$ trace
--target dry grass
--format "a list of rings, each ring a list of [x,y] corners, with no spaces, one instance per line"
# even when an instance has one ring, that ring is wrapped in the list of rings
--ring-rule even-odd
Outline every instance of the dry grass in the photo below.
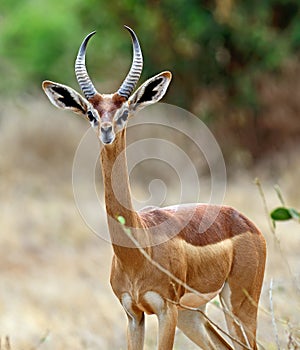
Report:
[[[110,245],[97,237],[86,227],[77,211],[73,198],[71,172],[74,153],[87,125],[77,117],[55,110],[47,102],[31,101],[29,97],[25,105],[5,103],[0,120],[0,218],[1,222],[0,253],[1,284],[0,295],[0,326],[1,350],[38,349],[125,349],[125,316],[109,285],[109,275],[112,252]],[[256,175],[260,176],[265,189],[265,196],[271,208],[279,203],[272,187],[276,179],[282,179],[281,187],[287,199],[292,205],[300,207],[300,190],[297,186],[300,173],[299,161],[296,155],[288,160],[282,157],[278,159],[278,168],[272,170],[272,179],[266,169],[268,163],[262,163],[254,174],[237,173],[228,183],[225,203],[236,207],[255,221],[265,234],[268,242],[268,257],[266,277],[261,302],[261,307],[269,311],[269,294],[270,279],[274,279],[273,296],[274,312],[277,322],[279,339],[282,349],[296,349],[296,342],[300,339],[299,331],[292,327],[300,325],[300,301],[295,285],[300,286],[300,226],[294,223],[278,224],[277,234],[280,239],[280,250],[270,233],[260,197],[252,180]],[[266,349],[276,349],[270,314],[260,311],[258,337]],[[151,316],[147,326],[147,349],[154,349],[156,322]],[[176,340],[176,349],[197,349],[179,331]],[[211,317],[219,321],[221,315],[210,305],[209,310]]]

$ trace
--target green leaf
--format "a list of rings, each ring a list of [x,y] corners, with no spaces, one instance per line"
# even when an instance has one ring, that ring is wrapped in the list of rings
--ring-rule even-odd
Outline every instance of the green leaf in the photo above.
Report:
[[[270,213],[270,215],[273,220],[280,221],[288,220],[292,218],[292,216],[289,209],[288,209],[284,207],[279,207],[275,209]]]
[[[122,216],[118,216],[117,219],[121,225],[125,225],[126,221],[124,217]]]

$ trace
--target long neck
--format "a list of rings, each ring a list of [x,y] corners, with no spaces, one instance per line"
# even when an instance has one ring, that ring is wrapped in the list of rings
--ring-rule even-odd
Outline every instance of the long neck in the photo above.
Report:
[[[113,144],[102,147],[100,155],[104,184],[105,200],[109,230],[114,251],[118,258],[125,264],[135,265],[141,263],[142,257],[138,249],[133,248],[134,246],[131,240],[128,236],[128,232],[140,241],[146,239],[146,232],[142,229],[143,225],[138,214],[134,209],[132,203],[127,166],[126,153],[126,139],[125,130],[117,134]],[[125,219],[125,225],[121,225],[117,219],[119,216]]]

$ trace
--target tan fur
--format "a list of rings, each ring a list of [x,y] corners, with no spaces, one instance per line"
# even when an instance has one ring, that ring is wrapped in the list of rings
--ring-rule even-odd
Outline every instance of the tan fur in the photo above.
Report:
[[[72,110],[85,116],[91,108],[97,109],[100,119],[96,131],[99,139],[105,144],[101,149],[100,157],[104,182],[106,210],[109,229],[114,252],[111,270],[111,285],[128,316],[128,350],[143,350],[144,336],[144,313],[157,315],[159,325],[158,350],[172,350],[176,325],[180,328],[189,338],[203,349],[233,349],[208,322],[200,312],[182,309],[184,305],[198,307],[205,313],[205,303],[219,292],[223,306],[229,311],[225,314],[229,332],[242,343],[249,343],[252,349],[257,349],[256,338],[257,309],[263,280],[266,255],[266,246],[263,236],[253,223],[243,215],[231,207],[202,204],[181,205],[159,209],[154,208],[138,212],[133,209],[128,176],[126,156],[126,132],[125,121],[121,128],[113,128],[115,117],[127,108],[131,115],[138,110],[161,99],[165,92],[171,79],[171,73],[163,72],[145,82],[127,101],[117,94],[105,95],[97,94],[88,102],[75,91],[66,86],[48,81],[43,83],[43,87],[51,102],[59,108]],[[178,279],[198,291],[200,295],[191,294],[182,284],[176,282],[146,259],[133,243],[128,234],[134,237],[150,257]],[[139,103],[147,86],[151,85],[156,79],[159,83],[155,88],[157,93],[149,100]],[[120,224],[118,219],[121,215],[125,220],[125,226]],[[234,344],[234,349],[241,349],[240,345]]]
[[[128,178],[125,151],[125,130],[116,135],[114,143],[103,148],[101,152],[101,160],[104,180],[106,205],[109,227],[115,254],[112,265],[111,276],[111,286],[121,302],[125,294],[130,300],[130,318],[136,318],[134,325],[134,332],[130,331],[131,323],[129,321],[129,349],[142,349],[142,345],[135,346],[135,337],[138,345],[143,337],[144,328],[136,326],[143,318],[142,313],[155,313],[160,321],[158,349],[163,350],[173,349],[173,337],[167,336],[166,331],[174,335],[178,311],[174,311],[174,305],[169,300],[179,303],[188,293],[182,286],[176,283],[145,259],[128,238],[122,226],[115,219],[117,215],[122,215],[135,238],[143,245],[154,242],[156,237],[169,239],[160,244],[145,248],[151,258],[184,282],[204,295],[208,293],[217,294],[226,281],[230,287],[232,312],[242,323],[252,348],[256,350],[256,327],[257,307],[254,303],[258,303],[262,284],[266,252],[265,241],[260,232],[251,221],[231,207],[199,204],[137,212],[133,209]],[[195,324],[195,334],[190,334],[181,316],[178,326],[197,344],[209,347],[215,341],[216,348],[225,349],[231,348],[207,323],[202,320],[206,334]],[[239,340],[246,343],[240,330],[229,317],[228,325]],[[150,292],[160,296],[164,306],[157,307],[156,303],[151,304],[151,298],[146,297]],[[156,230],[167,220],[168,224],[163,232]],[[208,335],[214,340],[204,344],[202,338]],[[188,222],[180,229],[182,221],[190,214]],[[205,231],[201,232],[201,227],[207,227]],[[254,300],[249,301],[247,294]],[[178,233],[172,237],[172,231]]]
[[[104,115],[114,115],[114,114],[122,105],[126,100],[127,99],[121,96],[120,96],[116,93],[112,95],[108,95],[102,94],[104,95],[97,94],[90,99],[89,100],[89,101],[98,112],[100,117]]]

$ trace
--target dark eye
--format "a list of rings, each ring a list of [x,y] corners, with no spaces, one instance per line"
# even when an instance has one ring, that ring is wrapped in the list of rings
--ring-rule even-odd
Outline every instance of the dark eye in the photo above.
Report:
[[[87,113],[88,119],[89,119],[91,123],[97,124],[98,122],[97,118],[91,110],[90,109]]]

